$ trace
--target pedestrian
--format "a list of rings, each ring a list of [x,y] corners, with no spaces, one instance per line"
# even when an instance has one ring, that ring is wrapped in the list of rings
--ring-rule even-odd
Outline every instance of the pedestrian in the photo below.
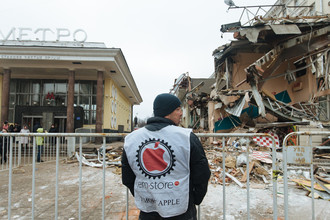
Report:
[[[58,131],[54,124],[52,124],[48,132],[51,133],[57,133]],[[55,144],[56,144],[56,137],[55,136],[51,136],[50,139],[51,139],[50,142],[52,146]]]
[[[154,117],[148,119],[146,126],[134,131],[126,137],[122,157],[122,183],[127,186],[132,194],[135,198],[135,203],[140,212],[139,220],[156,220],[160,219],[183,220],[197,220],[195,205],[199,205],[202,201],[207,191],[208,181],[210,177],[210,171],[207,159],[201,143],[196,135],[189,129],[179,127],[182,115],[181,102],[176,96],[164,93],[157,96],[154,101],[153,106]]]
[[[38,151],[37,156],[37,162],[45,162],[41,159],[41,155],[43,151],[44,137],[42,136],[37,136],[36,139]],[[36,130],[38,134],[39,133],[44,133],[44,129],[41,126],[40,124],[40,127]]]
[[[9,137],[4,136],[0,136],[0,152],[1,156],[0,161],[1,164],[7,162],[7,158],[8,146],[9,148],[8,143],[8,139]],[[6,133],[8,132],[7,129],[3,128],[1,133]]]
[[[26,148],[29,142],[29,137],[25,136],[21,136],[23,137],[20,137],[20,145],[24,147],[24,149]],[[23,127],[24,128],[20,130],[20,133],[30,133],[30,131],[27,126],[28,125],[24,125]]]
[[[21,127],[19,123],[15,122],[13,132],[17,132],[17,133],[21,131]]]
[[[14,132],[14,125],[12,124],[10,124],[8,128],[8,132],[10,133]]]
[[[37,129],[41,127],[39,120],[38,122],[37,120],[33,127],[33,130],[32,130],[35,134],[37,131]]]
[[[5,121],[4,121],[2,129],[6,129],[8,132],[9,126],[9,124],[7,120]]]
[[[21,131],[21,127],[19,123],[15,122],[14,127],[12,132],[19,133]],[[18,144],[19,140],[19,138],[15,138],[15,135],[13,138],[14,143]]]

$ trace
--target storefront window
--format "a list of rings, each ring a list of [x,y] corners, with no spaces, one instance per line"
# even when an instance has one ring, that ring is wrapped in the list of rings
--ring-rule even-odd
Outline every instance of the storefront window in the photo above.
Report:
[[[17,82],[17,87],[19,88],[14,88],[14,90],[18,89],[17,93],[18,92],[19,93],[30,93],[30,85],[29,81],[25,80],[21,80],[23,81]],[[16,92],[16,91],[10,91],[12,92]]]
[[[83,83],[81,83],[80,86],[80,95],[89,95],[91,92],[91,86],[89,82],[89,84]]]
[[[74,94],[79,94],[79,84],[76,82],[74,86]]]
[[[30,95],[29,95],[23,94],[25,95],[20,95],[16,98],[18,98],[17,105],[22,105],[26,106],[30,105],[30,101],[29,99]]]
[[[67,86],[66,82],[60,83],[56,82],[55,85],[55,93],[58,94],[66,94],[67,92]]]
[[[14,108],[16,103],[15,96],[16,95],[10,95],[9,102],[9,108]]]
[[[10,93],[11,93],[15,92],[16,88],[16,82],[15,81],[11,81],[10,84]]]
[[[54,93],[54,83],[53,82],[51,83],[44,83],[43,86],[43,94],[45,94],[45,95],[49,93]]]
[[[92,119],[92,124],[95,124],[96,122],[96,111],[91,111]]]
[[[12,117],[15,105],[38,106],[65,106],[67,98],[67,81],[63,80],[35,80],[11,79],[10,104],[10,110]],[[83,107],[85,115],[84,120],[84,124],[95,124],[96,118],[96,81],[76,81],[74,88],[75,92],[74,101],[74,105]],[[49,93],[52,98],[47,97]]]

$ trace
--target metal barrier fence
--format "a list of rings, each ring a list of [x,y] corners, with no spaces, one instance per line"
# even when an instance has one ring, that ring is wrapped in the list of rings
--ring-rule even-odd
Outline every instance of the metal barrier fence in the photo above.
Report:
[[[31,219],[34,219],[36,210],[35,203],[36,185],[35,187],[36,175],[36,165],[40,160],[51,161],[56,161],[54,210],[55,214],[55,219],[59,218],[58,214],[59,188],[59,163],[60,157],[68,157],[75,151],[76,141],[78,146],[77,150],[79,165],[79,193],[78,218],[82,220],[82,154],[83,138],[89,138],[102,139],[100,146],[102,146],[102,172],[102,219],[105,219],[105,197],[106,193],[105,180],[106,173],[105,170],[108,163],[106,160],[106,142],[107,138],[115,138],[120,137],[122,138],[128,134],[115,133],[110,134],[84,133],[30,133],[26,134],[14,133],[0,133],[1,140],[7,139],[7,144],[2,140],[2,147],[7,147],[7,152],[1,154],[7,154],[8,158],[7,162],[2,164],[2,172],[8,171],[8,204],[7,211],[8,219],[12,218],[12,185],[12,178],[13,168],[23,165],[32,165]],[[226,143],[228,138],[239,137],[239,144],[246,147],[246,158],[249,158],[250,152],[250,142],[253,137],[266,137],[272,140],[272,167],[273,175],[278,170],[278,166],[276,158],[276,154],[275,139],[271,135],[264,133],[197,133],[198,138],[209,138],[213,137],[222,139],[222,144],[221,148],[223,161],[222,164],[222,181],[225,183],[225,178],[231,175],[226,172],[225,162],[226,154],[229,144]],[[273,219],[277,219],[277,178],[272,175],[273,187]],[[246,189],[247,201],[247,219],[250,219],[250,175],[247,171]],[[223,185],[223,219],[226,219],[226,184]],[[126,193],[126,219],[128,219],[129,201],[129,193],[127,188]],[[19,138],[28,138],[30,139],[27,145],[22,147],[19,143]],[[38,146],[38,138],[44,138],[44,147]],[[201,211],[199,205],[198,210],[198,219],[201,219]],[[249,160],[247,160],[246,167],[246,171],[249,170]],[[27,153],[31,151],[32,155]],[[38,157],[38,152],[41,157]]]
[[[33,136],[33,134],[21,135],[13,135],[13,133],[0,133],[0,171],[3,170],[9,169],[10,163],[13,169],[14,168],[26,165],[32,164],[33,150],[33,146],[35,141],[37,148],[37,160],[44,162],[56,160],[56,146],[57,138],[55,135],[51,136],[47,134],[42,136]],[[67,145],[68,140],[64,137],[59,137],[60,149],[59,157],[65,157],[70,156],[68,150]],[[38,145],[38,138],[42,139],[42,145]],[[8,163],[10,158],[12,158],[12,162]],[[75,151],[72,148],[71,151]],[[38,160],[38,154],[40,158]]]
[[[289,198],[288,185],[288,164],[309,165],[310,167],[312,203],[312,219],[315,220],[315,202],[314,193],[315,191],[314,186],[315,182],[314,175],[313,148],[330,149],[330,146],[316,146],[315,142],[313,145],[312,137],[316,135],[323,135],[327,137],[330,137],[330,132],[292,132],[285,136],[283,140],[283,159],[284,165],[283,163],[284,179],[284,209],[285,219],[289,219],[289,203],[288,196]],[[307,143],[301,143],[298,145],[289,145],[287,144],[290,137],[294,136],[298,137],[304,135],[308,136]]]

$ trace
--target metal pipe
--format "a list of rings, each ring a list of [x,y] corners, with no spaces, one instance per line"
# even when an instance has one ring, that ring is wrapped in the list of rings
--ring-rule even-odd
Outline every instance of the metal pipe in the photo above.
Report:
[[[272,177],[273,191],[273,220],[277,220],[277,176],[275,180],[273,175]],[[273,140],[272,147],[272,169],[273,171],[278,169],[276,159],[276,149],[275,140]]]
[[[291,133],[285,137],[283,141],[282,149],[283,155],[283,162],[284,180],[284,214],[285,220],[288,220],[288,191],[287,168],[287,147],[286,145],[288,137],[291,136],[292,133]],[[274,174],[272,175],[276,175],[278,174]]]
[[[12,149],[13,151],[13,146],[11,145],[13,145],[12,141],[13,143],[13,138],[11,135],[10,140],[10,146],[9,163],[9,179],[8,186],[9,184],[8,189],[8,219],[11,219],[11,202],[12,186],[12,172],[13,154]],[[2,154],[4,154],[4,151],[2,151]]]
[[[201,208],[199,204],[198,206],[198,217],[197,215],[198,220],[202,219],[201,218]]]
[[[323,0],[320,0],[320,11],[322,15],[323,13]]]
[[[126,220],[130,219],[128,218],[129,206],[129,190],[126,186]]]
[[[222,177],[223,189],[223,219],[225,220],[226,218],[226,201],[225,184],[225,137],[223,137],[222,140],[222,163],[223,167],[222,165],[223,173]]]
[[[247,161],[247,165],[246,169],[247,175],[247,185],[246,183],[247,191],[247,214],[248,220],[250,220],[250,185],[249,187],[250,181],[249,164],[249,141],[246,145],[247,149],[246,151]]]
[[[79,140],[80,140],[79,147],[79,158],[80,156],[79,163],[79,220],[81,220],[82,202],[82,137],[80,137]]]
[[[33,149],[32,166],[32,215],[32,219],[34,219],[35,201],[35,177],[36,161],[36,137],[34,137],[33,140]]]
[[[313,171],[314,173],[313,164],[313,159],[312,157],[312,162],[310,167],[311,169],[311,183],[312,199],[312,220],[315,220],[315,211],[314,213],[315,205],[314,190],[314,176]],[[312,147],[312,137],[313,136],[309,135],[309,146]]]
[[[103,188],[102,203],[102,220],[106,219],[105,218],[105,163],[106,165],[105,161],[106,147],[106,139],[107,138],[103,137],[103,146],[102,144],[103,150],[103,180],[102,184]]]
[[[55,219],[58,219],[58,184],[59,180],[58,182],[59,166],[59,149],[60,151],[59,141],[57,141],[56,152],[56,177],[55,194]]]

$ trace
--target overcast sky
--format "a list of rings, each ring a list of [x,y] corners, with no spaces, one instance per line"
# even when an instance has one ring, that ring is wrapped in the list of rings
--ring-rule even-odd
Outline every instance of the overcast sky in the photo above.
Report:
[[[182,74],[188,72],[191,78],[207,78],[214,72],[214,66],[212,52],[218,47],[229,42],[232,38],[232,33],[221,34],[220,29],[221,25],[238,21],[243,9],[235,9],[227,11],[228,7],[223,0],[107,0],[96,0],[92,1],[80,0],[0,0],[1,4],[0,13],[0,30],[5,34],[12,28],[50,28],[54,30],[58,28],[66,28],[73,32],[78,29],[83,29],[87,34],[87,42],[104,42],[107,47],[121,48],[142,98],[144,102],[134,108],[133,115],[143,119],[152,116],[152,103],[157,94],[169,92],[173,86],[174,80]],[[238,6],[254,5],[265,5],[274,4],[277,0],[233,0]]]

